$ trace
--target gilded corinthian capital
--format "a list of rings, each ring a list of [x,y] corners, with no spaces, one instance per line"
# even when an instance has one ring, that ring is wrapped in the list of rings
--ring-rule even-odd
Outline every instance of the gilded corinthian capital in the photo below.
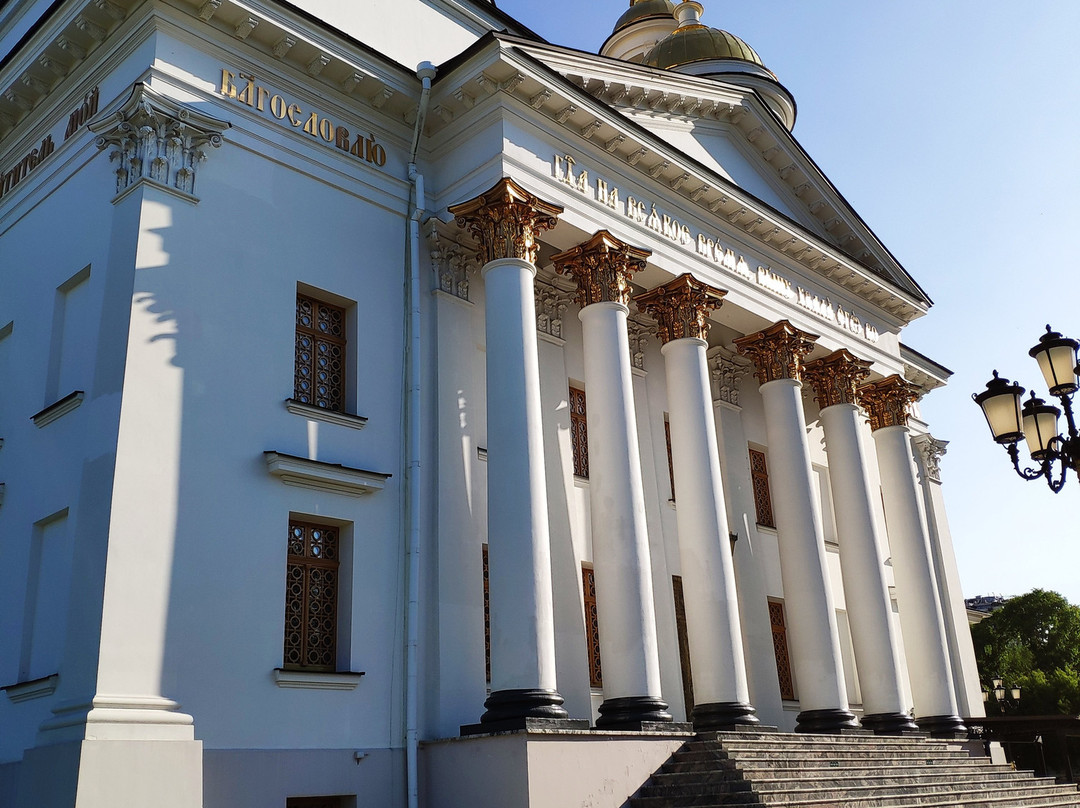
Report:
[[[803,378],[812,385],[820,409],[839,404],[858,404],[858,386],[869,376],[871,362],[859,359],[844,348],[825,357],[808,363],[804,367]]]
[[[467,227],[479,242],[478,259],[484,264],[501,258],[519,258],[534,264],[537,247],[536,237],[542,231],[552,229],[563,210],[560,206],[540,200],[509,178],[503,178],[490,189],[472,200],[449,207],[449,212],[454,215],[459,227]]]
[[[860,402],[867,411],[872,431],[886,427],[907,425],[910,405],[918,399],[921,389],[895,374],[880,380],[860,387],[858,391]]]
[[[795,327],[787,320],[781,320],[767,329],[733,340],[738,351],[753,361],[755,368],[755,375],[761,384],[780,379],[789,379],[800,380],[803,367],[803,359],[811,352],[818,337]]]
[[[707,339],[709,328],[708,315],[720,306],[726,291],[718,290],[696,279],[688,272],[669,282],[639,295],[634,298],[639,310],[652,316],[657,322],[657,332],[662,344],[678,339],[691,338]]]
[[[600,302],[616,302],[627,306],[630,301],[630,279],[634,273],[644,268],[646,260],[651,251],[631,246],[617,239],[605,230],[601,230],[586,242],[552,257],[557,273],[571,275],[577,283],[577,299],[581,308]]]

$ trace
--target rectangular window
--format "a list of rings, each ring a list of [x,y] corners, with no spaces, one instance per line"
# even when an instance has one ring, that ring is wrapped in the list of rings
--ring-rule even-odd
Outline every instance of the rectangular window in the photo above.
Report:
[[[356,802],[355,796],[321,796],[319,797],[291,797],[286,799],[286,808],[355,808]]]
[[[603,684],[598,619],[594,570],[583,566],[582,570],[583,580],[583,591],[586,639],[588,655],[590,686],[594,688],[601,688]]]
[[[94,353],[97,337],[92,302],[90,298],[90,281],[91,268],[87,266],[58,286],[55,294],[49,358],[46,381],[45,402],[47,406],[76,390],[86,390],[93,373]]]
[[[671,496],[671,501],[675,501],[675,485],[673,467],[673,457],[671,439],[670,425],[668,416],[665,412],[664,419],[665,435],[669,476],[669,480]]]
[[[683,587],[681,576],[672,576],[674,602],[678,643],[681,667],[681,674],[686,714],[686,720],[691,720],[694,704],[694,691],[686,617]]]
[[[786,633],[786,625],[783,601],[769,599],[768,603],[774,650],[781,697],[786,700],[795,700],[794,682],[791,671],[789,651]]]
[[[19,672],[19,681],[29,681],[45,677],[59,672],[64,649],[73,566],[73,545],[68,523],[68,508],[64,509],[34,523],[32,536],[23,619],[24,623]]]
[[[337,670],[337,652],[340,540],[340,527],[291,519],[289,525],[283,666],[288,669],[331,671]]]
[[[586,399],[584,390],[571,386],[569,390],[569,400],[571,424],[571,435],[573,458],[574,474],[579,477],[588,478],[589,474],[589,468],[587,434],[587,422]]]
[[[486,681],[490,684],[491,678],[491,634],[490,629],[489,560],[488,543],[483,543],[482,549],[483,593],[484,624],[485,638],[485,659]]]
[[[345,309],[299,292],[296,305],[294,388],[293,398],[298,402],[337,412],[344,412],[346,405],[346,334],[347,322]]]
[[[750,447],[749,452],[751,474],[756,511],[756,520],[758,525],[772,528],[776,528],[772,507],[768,473],[765,453]]]

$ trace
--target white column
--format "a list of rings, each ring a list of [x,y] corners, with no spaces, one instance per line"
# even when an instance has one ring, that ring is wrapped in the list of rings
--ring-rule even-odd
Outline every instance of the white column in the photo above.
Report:
[[[860,437],[859,424],[863,417],[856,402],[857,384],[869,374],[870,363],[859,359],[843,349],[807,365],[803,374],[814,386],[825,436],[844,590],[864,709],[862,725],[879,733],[893,733],[918,729],[905,710],[898,640],[894,633],[885,567],[884,536],[880,535],[874,515],[868,460]]]
[[[758,722],[750,702],[740,627],[738,604],[716,433],[712,413],[706,353],[709,311],[719,307],[722,294],[686,274],[636,298],[639,307],[656,318],[665,362],[681,568],[686,602],[686,617],[695,699],[692,720],[698,730],[714,730]]]
[[[952,735],[964,732],[964,725],[958,715],[948,651],[948,644],[930,551],[929,540],[919,505],[913,455],[907,423],[907,407],[914,398],[913,387],[896,375],[859,389],[869,412],[877,454],[903,636],[917,723],[922,730],[938,735]]]
[[[627,324],[630,274],[643,266],[647,252],[631,248],[602,231],[585,244],[551,258],[559,272],[573,272],[579,288],[586,382],[591,417],[588,426],[592,536],[599,626],[604,661],[604,700],[596,726],[606,728],[640,728],[643,722],[672,721],[662,696],[648,537],[632,385]]]
[[[916,435],[912,440],[917,452],[924,504],[931,547],[934,551],[934,561],[946,630],[950,644],[950,659],[959,709],[963,717],[983,717],[985,713],[975,654],[944,502],[939,462],[949,442],[936,439],[930,434]]]
[[[848,707],[834,603],[829,587],[821,516],[814,504],[812,472],[799,377],[803,358],[812,348],[814,338],[783,320],[765,331],[736,340],[737,347],[755,362],[764,404],[774,516],[776,520],[782,578],[791,651],[801,709],[796,732],[836,731],[858,725]]]
[[[491,691],[481,723],[463,731],[470,732],[523,726],[526,719],[566,718],[562,697],[557,693],[549,537],[533,280],[536,232],[552,227],[561,208],[539,201],[511,180],[505,178],[482,196],[450,208],[461,226],[468,226],[478,239],[486,261],[482,270],[485,286],[487,397],[489,590],[491,650]]]

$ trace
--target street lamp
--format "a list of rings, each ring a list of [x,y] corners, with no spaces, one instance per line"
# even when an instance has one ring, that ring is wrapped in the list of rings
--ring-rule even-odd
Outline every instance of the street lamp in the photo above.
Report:
[[[1021,403],[1025,388],[994,373],[985,390],[972,396],[986,417],[994,441],[1005,446],[1018,475],[1027,480],[1045,479],[1055,494],[1063,487],[1069,468],[1080,475],[1080,434],[1077,430],[1072,407],[1072,397],[1079,387],[1080,366],[1077,362],[1078,342],[1055,332],[1047,325],[1047,332],[1029,352],[1039,365],[1051,396],[1059,398],[1061,409],[1037,397],[1033,391],[1026,402]],[[1039,465],[1021,469],[1017,445],[1021,438],[1025,440],[1032,460]],[[1067,436],[1058,433],[1058,418],[1063,410],[1066,418]],[[1056,480],[1055,464],[1060,464],[1060,474]]]
[[[1005,713],[1007,708],[1011,706],[1014,709],[1018,707],[1021,697],[1021,687],[1017,686],[1013,686],[1006,688],[1001,678],[995,677],[991,681],[993,695],[1000,712]],[[984,704],[988,704],[989,700],[990,691],[983,689],[982,694]],[[1006,702],[1006,692],[1011,697]]]

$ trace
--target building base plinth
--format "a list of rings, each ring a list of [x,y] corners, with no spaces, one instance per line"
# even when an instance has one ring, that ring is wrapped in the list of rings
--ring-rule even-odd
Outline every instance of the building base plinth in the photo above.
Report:
[[[695,729],[700,732],[729,730],[744,727],[756,727],[761,723],[755,714],[755,708],[749,704],[741,702],[724,702],[695,705],[692,712],[692,722]]]
[[[584,731],[590,729],[590,722],[586,719],[517,717],[494,721],[485,721],[475,724],[460,726],[460,732],[461,736],[472,736],[486,734],[524,730],[537,732],[550,731],[571,730]]]
[[[839,733],[844,731],[859,730],[860,726],[854,714],[846,710],[840,709],[822,709],[801,712],[798,716],[795,732],[804,733]]]
[[[896,712],[864,715],[861,720],[862,727],[880,735],[893,735],[920,734],[921,730],[907,713]]]
[[[626,697],[605,699],[599,708],[599,717],[596,722],[597,729],[614,730],[629,730],[646,731],[643,725],[673,722],[673,717],[667,710],[667,703],[658,698],[643,696]]]
[[[157,808],[199,808],[203,805],[202,742],[193,740],[80,740],[29,749],[24,756],[20,769],[16,808],[115,808],[119,806],[153,806]]]
[[[454,738],[421,744],[420,808],[562,808],[585,805],[595,808],[623,808],[629,799],[685,742],[693,738],[692,733],[656,733],[601,731],[547,731],[539,730]],[[672,722],[662,722],[665,730],[671,730]]]

